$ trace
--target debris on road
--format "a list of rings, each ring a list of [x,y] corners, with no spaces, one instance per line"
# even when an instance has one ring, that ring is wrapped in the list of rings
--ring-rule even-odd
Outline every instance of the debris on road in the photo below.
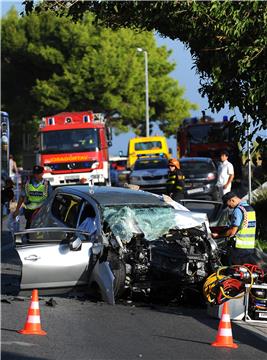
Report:
[[[58,304],[53,298],[51,298],[47,301],[46,302],[45,304],[48,306],[53,307],[54,307]]]

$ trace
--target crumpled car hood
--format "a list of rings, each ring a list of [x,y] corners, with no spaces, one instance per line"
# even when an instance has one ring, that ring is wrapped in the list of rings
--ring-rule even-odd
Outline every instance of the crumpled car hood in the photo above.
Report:
[[[207,218],[206,214],[202,213],[193,213],[189,211],[179,210],[175,210],[175,220],[177,229],[186,229],[199,226],[202,226],[203,222],[204,222],[208,219]]]

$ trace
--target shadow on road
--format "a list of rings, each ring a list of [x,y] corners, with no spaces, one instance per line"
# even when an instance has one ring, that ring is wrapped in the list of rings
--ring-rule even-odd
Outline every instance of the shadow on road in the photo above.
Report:
[[[35,357],[32,357],[28,355],[23,355],[19,353],[10,352],[4,351],[2,351],[1,354],[2,359],[15,360],[47,360],[48,358],[39,357],[33,356]]]
[[[164,313],[169,313],[175,315],[192,317],[198,321],[206,326],[211,328],[217,331],[219,326],[219,319],[212,318],[207,314],[206,309],[187,308],[181,307],[167,307],[153,306],[152,311],[156,311]],[[265,353],[267,348],[266,339],[264,339],[264,336],[260,337],[258,336],[250,330],[240,326],[233,321],[231,321],[233,337],[235,343],[246,345],[254,348]],[[201,343],[206,344],[206,342],[202,342],[195,339],[183,339],[172,337],[175,339],[184,341]],[[215,337],[213,340],[215,341]]]
[[[196,340],[194,339],[182,338],[174,337],[159,335],[153,335],[154,337],[161,338],[169,339],[177,341],[177,340],[179,341],[183,341],[193,343],[205,344],[210,345],[210,343]]]

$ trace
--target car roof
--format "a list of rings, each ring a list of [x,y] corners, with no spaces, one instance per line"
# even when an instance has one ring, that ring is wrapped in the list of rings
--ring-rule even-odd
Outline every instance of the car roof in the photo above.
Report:
[[[103,206],[120,205],[142,205],[165,206],[169,206],[169,205],[156,196],[150,193],[144,191],[138,190],[134,190],[125,188],[105,186],[96,186],[92,187],[93,193],[88,192],[90,190],[88,185],[75,185],[71,186],[58,187],[57,192],[65,192],[82,196],[89,199],[90,198],[95,200],[98,204]]]
[[[206,157],[182,157],[184,158],[180,158],[180,162],[194,161],[197,162],[210,162],[214,161],[210,158]]]

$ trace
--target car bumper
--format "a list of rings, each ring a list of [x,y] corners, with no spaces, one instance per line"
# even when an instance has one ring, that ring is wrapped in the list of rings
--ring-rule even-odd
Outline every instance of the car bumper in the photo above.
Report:
[[[49,181],[52,187],[53,186],[70,185],[80,183],[88,183],[90,179],[91,180],[93,180],[95,184],[96,183],[102,183],[104,184],[106,179],[105,178],[103,173],[98,171],[96,171],[89,173],[90,172],[84,173],[77,173],[61,174],[57,174],[45,173],[43,177],[45,179]]]
[[[158,191],[162,192],[166,191],[166,182],[161,180],[151,180],[150,182],[140,181],[131,181],[130,179],[130,184],[137,185],[142,189],[148,191]]]
[[[206,196],[209,197],[216,193],[217,191],[216,186],[214,185],[209,185],[211,184],[205,185],[202,184],[198,185],[200,186],[196,185],[193,187],[185,187],[185,195],[188,197],[194,197],[194,198]]]

